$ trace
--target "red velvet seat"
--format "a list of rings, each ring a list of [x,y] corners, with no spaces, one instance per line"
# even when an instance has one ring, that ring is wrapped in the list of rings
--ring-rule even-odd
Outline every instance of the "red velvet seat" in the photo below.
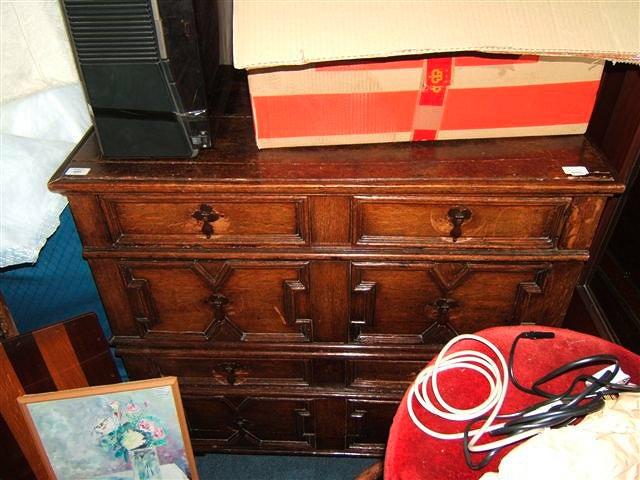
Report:
[[[640,357],[620,346],[595,337],[564,329],[534,326],[517,326],[486,329],[476,334],[491,341],[507,359],[513,341],[519,333],[532,330],[555,332],[555,338],[538,340],[523,339],[519,341],[515,357],[514,368],[517,380],[524,386],[528,386],[543,375],[568,362],[588,356],[599,354],[610,354],[619,357],[621,368],[630,376],[633,383],[640,383]],[[440,440],[426,435],[413,424],[407,411],[406,395],[397,412],[390,431],[384,466],[384,478],[390,480],[454,480],[477,479],[486,471],[497,471],[501,459],[512,447],[505,448],[483,470],[475,471],[468,468],[464,459],[461,440]],[[439,388],[445,400],[459,408],[467,408],[477,405],[486,398],[489,389],[484,379],[478,373],[467,370],[445,371],[438,375]],[[519,391],[511,383],[501,412],[510,413],[540,401],[541,397],[533,396]],[[461,430],[465,424],[451,422],[437,418],[423,410],[414,399],[415,410],[422,422],[434,430],[448,433]],[[579,373],[592,373],[607,365],[601,365],[572,372],[544,386],[547,390],[559,393],[569,386],[571,380]],[[465,340],[453,346],[449,353],[466,349],[474,349],[489,354],[489,350],[477,342]]]

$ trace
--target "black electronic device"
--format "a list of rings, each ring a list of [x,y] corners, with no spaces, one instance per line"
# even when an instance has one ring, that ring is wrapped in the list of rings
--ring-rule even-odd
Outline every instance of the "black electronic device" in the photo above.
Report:
[[[194,157],[199,149],[211,146],[212,136],[209,118],[213,92],[213,84],[219,63],[219,49],[216,0],[62,0],[63,9],[102,152],[107,157]]]

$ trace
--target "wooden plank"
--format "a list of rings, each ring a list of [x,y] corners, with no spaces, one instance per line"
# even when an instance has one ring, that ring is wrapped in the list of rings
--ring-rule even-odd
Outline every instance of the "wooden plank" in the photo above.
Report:
[[[59,324],[48,328],[37,331],[33,333],[34,338],[39,348],[45,363],[57,388],[61,390],[75,388],[89,385],[81,367],[78,362],[76,354],[65,329],[63,325]]]
[[[16,399],[17,397],[26,394],[21,381],[14,369],[12,363],[1,344],[0,347],[0,372],[2,372],[2,376],[0,376],[0,412],[10,431],[19,444],[33,471],[38,479],[47,479],[45,467],[41,461],[35,444],[32,440],[21,412]]]
[[[313,244],[317,246],[332,245],[349,245],[350,241],[349,235],[350,225],[349,214],[351,205],[350,198],[345,196],[315,196],[310,198],[311,236],[311,240]]]

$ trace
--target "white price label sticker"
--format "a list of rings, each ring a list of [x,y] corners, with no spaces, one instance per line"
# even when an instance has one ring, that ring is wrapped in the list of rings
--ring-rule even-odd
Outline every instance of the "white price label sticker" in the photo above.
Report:
[[[70,167],[72,168],[68,168],[65,172],[65,175],[74,176],[78,176],[78,175],[82,176],[86,175],[90,172],[91,168],[83,167]]]
[[[587,168],[583,166],[563,166],[562,168],[564,172],[566,175],[575,176],[585,176],[589,174],[589,172]]]

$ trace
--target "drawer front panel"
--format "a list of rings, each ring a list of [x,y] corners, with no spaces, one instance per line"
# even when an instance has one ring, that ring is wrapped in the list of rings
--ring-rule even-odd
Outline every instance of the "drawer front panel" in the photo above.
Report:
[[[222,358],[158,356],[148,358],[136,357],[125,357],[127,368],[131,362],[134,371],[141,372],[143,378],[149,378],[163,376],[178,376],[181,385],[239,387],[272,385],[289,386],[309,386],[311,377],[311,361],[303,359],[293,360],[284,360],[250,357],[252,358]]]
[[[347,374],[347,386],[356,388],[397,390],[402,391],[406,390],[411,384],[418,374],[428,364],[428,358],[423,361],[387,360],[364,360],[348,361]]]
[[[399,400],[385,400],[347,399],[347,419],[346,446],[348,451],[366,454],[383,454],[388,436],[390,427],[399,404]]]
[[[140,337],[152,339],[159,337],[169,338],[176,341],[277,342],[300,342],[311,341],[313,332],[309,304],[309,281],[308,262],[277,261],[137,261],[120,261],[120,271]]]
[[[114,243],[124,245],[176,245],[221,246],[244,245],[272,246],[281,245],[291,246],[308,244],[308,207],[306,197],[251,196],[244,197],[211,197],[191,198],[167,196],[147,196],[143,198],[103,196],[101,201],[107,220],[110,233]]]
[[[191,436],[195,440],[206,440],[209,446],[222,449],[251,449],[305,451],[315,448],[315,421],[313,407],[313,400],[296,398],[275,398],[255,396],[208,396],[204,398],[183,395],[183,401]]]
[[[554,275],[554,265],[547,263],[534,263],[512,264],[459,262],[455,263],[389,262],[385,263],[352,263],[352,274],[350,340],[357,343],[408,344],[442,344],[458,334],[471,333],[492,326],[516,324],[524,322],[553,323],[568,300],[564,298],[545,297],[548,284],[559,281]],[[575,279],[564,273],[571,290]]]
[[[415,197],[355,197],[353,209],[353,230],[352,239],[355,244],[363,246],[433,247],[521,249],[526,248],[555,248],[572,198],[541,198]]]

